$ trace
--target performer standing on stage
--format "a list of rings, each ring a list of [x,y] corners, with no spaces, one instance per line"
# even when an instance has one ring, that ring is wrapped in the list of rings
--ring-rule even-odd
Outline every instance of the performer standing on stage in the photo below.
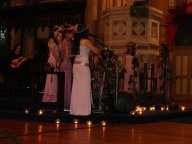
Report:
[[[134,74],[133,61],[135,54],[135,47],[136,47],[134,43],[130,42],[129,44],[128,42],[127,49],[127,50],[123,58],[122,66],[125,70],[126,72],[124,74],[124,91],[127,92],[133,92],[133,85]],[[137,82],[135,86],[135,89],[138,89],[138,77],[136,80]],[[129,82],[132,81],[133,81],[133,82]]]
[[[98,48],[93,45],[89,39],[88,41],[88,27],[85,25],[77,25],[77,30],[75,34],[74,35],[74,47],[77,48],[79,54],[75,57],[75,59],[73,67],[73,81],[71,98],[70,113],[70,114],[75,115],[87,116],[91,114],[91,101],[92,97],[91,86],[91,78],[89,66],[89,55],[90,51],[91,51],[98,55],[100,53],[99,52]]]
[[[72,65],[71,58],[75,57],[76,56],[71,54],[71,50],[72,46],[71,41],[73,37],[74,33],[74,31],[69,28],[71,27],[69,27],[65,30],[64,34],[64,38],[62,42],[61,52],[61,56],[63,61],[60,66],[60,70],[61,72],[65,72],[65,76],[64,89],[64,110],[69,110],[70,108],[71,91],[72,83]]]
[[[58,71],[60,63],[61,63],[60,54],[60,50],[59,46],[61,45],[62,39],[62,29],[59,27],[55,27],[55,29],[53,31],[53,37],[50,38],[48,42],[49,52],[48,63],[54,67],[54,71]],[[47,74],[45,85],[44,93],[42,101],[45,102],[56,102],[57,100],[57,75],[53,74]]]

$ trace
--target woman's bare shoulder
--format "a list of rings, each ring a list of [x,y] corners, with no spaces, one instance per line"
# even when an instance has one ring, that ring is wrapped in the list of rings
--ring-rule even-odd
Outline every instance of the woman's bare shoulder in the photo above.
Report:
[[[88,39],[83,39],[80,41],[80,45],[84,45],[87,46],[91,44],[91,41]]]

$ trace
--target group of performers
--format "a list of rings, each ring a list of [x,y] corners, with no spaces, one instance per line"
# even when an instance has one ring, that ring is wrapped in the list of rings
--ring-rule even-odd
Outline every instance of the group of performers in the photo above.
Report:
[[[96,48],[88,38],[88,27],[85,25],[77,24],[75,25],[69,25],[66,27],[56,27],[53,31],[53,37],[50,38],[48,42],[49,52],[48,62],[54,67],[54,71],[64,72],[65,76],[64,89],[64,109],[69,110],[71,115],[82,115],[86,116],[91,114],[91,76],[89,66],[89,56],[90,50],[97,55],[99,55],[99,51],[97,47]],[[45,85],[44,94],[41,102],[57,102],[57,76],[54,74],[47,74]],[[72,47],[76,50],[75,54],[71,54]],[[71,58],[74,58],[73,67],[72,64]],[[73,46],[71,42],[73,38]],[[72,79],[73,76],[73,81]]]
[[[53,72],[64,72],[65,77],[64,86],[64,110],[68,110],[71,115],[90,115],[91,113],[92,94],[91,87],[91,75],[89,65],[89,56],[90,52],[94,53],[96,57],[102,59],[98,48],[92,44],[92,43],[88,38],[89,33],[88,32],[88,26],[80,24],[74,25],[67,25],[63,27],[55,26],[49,39],[48,42],[49,53],[47,63],[53,67]],[[47,74],[44,89],[43,97],[41,102],[57,102],[57,91],[58,79],[57,75],[53,74]],[[132,84],[129,84],[130,76],[133,75],[132,61],[134,57],[134,46],[128,45],[127,52],[123,58],[122,67],[126,69],[126,73],[124,75],[124,90],[132,91]],[[10,66],[15,69],[21,68],[24,63],[28,60],[20,54],[22,50],[20,45],[16,45],[14,52],[10,57]],[[72,59],[75,61],[72,63]],[[136,90],[138,87],[136,84]]]

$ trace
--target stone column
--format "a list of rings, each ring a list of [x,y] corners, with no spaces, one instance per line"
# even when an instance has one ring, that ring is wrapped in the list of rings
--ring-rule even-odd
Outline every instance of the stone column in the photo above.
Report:
[[[121,1],[119,0],[113,0],[113,7],[121,7]]]
[[[109,9],[110,7],[110,0],[106,0],[106,8]]]
[[[97,19],[97,0],[87,0],[87,7],[85,17],[85,22],[88,26],[89,28],[89,32],[91,33],[95,33],[96,26],[95,23]]]
[[[133,6],[134,1],[135,0],[126,0],[126,4],[129,8],[132,4]]]
[[[111,8],[113,8],[113,1],[115,0],[109,0],[110,9]]]
[[[107,1],[103,0],[102,1],[100,0],[98,1],[97,2],[97,23],[98,21],[97,29],[97,33],[95,34],[99,34],[97,35],[102,36],[103,34],[103,21],[102,17],[103,13],[106,9],[106,2]]]
[[[121,0],[121,6],[126,6],[127,3],[126,0]]]

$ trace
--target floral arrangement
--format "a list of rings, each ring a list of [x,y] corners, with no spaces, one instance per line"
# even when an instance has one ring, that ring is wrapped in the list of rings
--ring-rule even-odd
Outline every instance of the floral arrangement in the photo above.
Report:
[[[161,44],[160,55],[160,62],[159,66],[162,70],[162,72],[159,78],[159,79],[163,81],[163,83],[161,87],[160,86],[160,90],[163,90],[165,97],[168,91],[168,85],[169,81],[174,81],[175,77],[174,79],[174,76],[171,71],[170,66],[169,50],[170,49],[168,45],[166,44]]]
[[[96,65],[94,64],[95,60],[95,56],[91,54],[90,67],[92,79],[92,93],[94,108],[92,109],[97,110],[104,112],[107,112],[110,108],[114,102],[115,91],[116,89],[116,85],[115,81],[117,80],[116,77],[116,72],[117,68],[121,67],[120,65],[120,61],[116,58],[118,58],[114,53],[113,51],[107,48],[105,48],[101,50],[101,52],[102,60],[98,61],[98,62]]]

